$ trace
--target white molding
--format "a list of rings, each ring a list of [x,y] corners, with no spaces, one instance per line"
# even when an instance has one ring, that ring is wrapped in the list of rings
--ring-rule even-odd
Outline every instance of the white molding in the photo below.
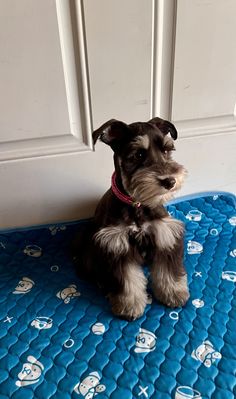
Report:
[[[21,140],[10,142],[2,142],[0,145],[0,162],[13,161],[31,158],[41,157],[53,155],[59,155],[71,153],[78,153],[91,152],[91,148],[80,141],[72,135],[68,134],[69,135],[61,135],[53,137],[36,138]]]
[[[178,0],[152,0],[152,42],[151,97],[151,117],[158,116],[171,120],[172,110],[173,86],[176,30],[177,10]],[[177,121],[173,121],[177,128],[180,134],[180,138],[187,138],[204,136],[208,135],[225,134],[236,132],[236,106],[235,104],[234,114],[207,118],[200,118],[192,120]]]
[[[93,150],[92,137],[92,119],[89,87],[88,68],[86,52],[86,45],[83,6],[83,0],[76,0],[72,1],[62,0],[56,0],[56,8],[61,49],[67,100],[70,125],[70,132],[65,132],[65,135],[55,135],[48,137],[31,138],[27,139],[10,141],[0,142],[0,161],[9,161],[27,158],[41,157],[45,156],[78,152],[87,152]]]
[[[173,121],[178,131],[181,132],[181,138],[199,137],[204,136],[209,136],[213,135],[222,134],[236,133],[236,116],[232,115],[226,115],[214,117],[194,119],[193,120]]]
[[[92,122],[89,89],[88,68],[86,50],[85,28],[83,8],[83,0],[66,1],[64,0],[56,0],[57,15],[58,21],[60,39],[65,80],[69,115],[71,131],[72,135],[79,138],[82,130],[83,142],[92,149],[92,138],[91,134],[92,126]]]
[[[176,12],[177,0],[152,0],[152,59],[151,63],[152,67],[151,74],[151,118],[155,116],[159,116],[163,118],[170,119],[171,115],[172,99],[172,89],[173,73],[174,59],[175,41],[176,19]]]

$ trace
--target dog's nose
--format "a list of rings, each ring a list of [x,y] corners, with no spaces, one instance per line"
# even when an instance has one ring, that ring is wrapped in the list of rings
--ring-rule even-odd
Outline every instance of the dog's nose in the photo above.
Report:
[[[176,180],[175,178],[171,177],[169,178],[167,178],[161,181],[161,185],[162,184],[164,188],[169,189],[173,188],[175,186]]]

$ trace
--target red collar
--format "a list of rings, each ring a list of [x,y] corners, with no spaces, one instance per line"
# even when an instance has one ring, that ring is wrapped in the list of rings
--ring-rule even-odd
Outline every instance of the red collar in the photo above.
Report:
[[[141,205],[141,203],[133,200],[130,196],[123,194],[118,188],[116,182],[116,172],[114,172],[112,176],[112,185],[111,187],[113,192],[118,199],[125,203],[133,206],[139,208]]]

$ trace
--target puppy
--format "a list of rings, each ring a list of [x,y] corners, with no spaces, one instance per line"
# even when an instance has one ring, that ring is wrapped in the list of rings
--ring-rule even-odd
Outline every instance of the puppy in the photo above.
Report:
[[[177,131],[173,124],[160,118],[154,118],[147,122],[140,122],[129,124],[113,119],[105,123],[93,133],[94,145],[98,139],[110,146],[114,153],[114,159],[115,171],[112,177],[112,184],[98,204],[93,221],[82,231],[76,245],[76,256],[77,270],[81,276],[97,283],[107,293],[114,314],[128,320],[133,320],[142,316],[147,302],[147,280],[142,267],[144,263],[149,266],[153,292],[157,300],[167,306],[174,307],[180,307],[184,305],[189,297],[186,272],[183,265],[183,240],[184,228],[181,222],[170,217],[163,205],[166,201],[170,200],[182,184],[185,174],[185,168],[173,160],[171,154],[174,149],[174,141],[177,137]]]

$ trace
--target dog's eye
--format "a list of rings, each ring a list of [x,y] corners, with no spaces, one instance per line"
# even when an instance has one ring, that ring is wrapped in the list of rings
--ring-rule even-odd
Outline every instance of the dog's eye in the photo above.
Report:
[[[135,153],[135,157],[137,160],[141,160],[140,161],[145,159],[147,151],[144,149],[140,149]]]

